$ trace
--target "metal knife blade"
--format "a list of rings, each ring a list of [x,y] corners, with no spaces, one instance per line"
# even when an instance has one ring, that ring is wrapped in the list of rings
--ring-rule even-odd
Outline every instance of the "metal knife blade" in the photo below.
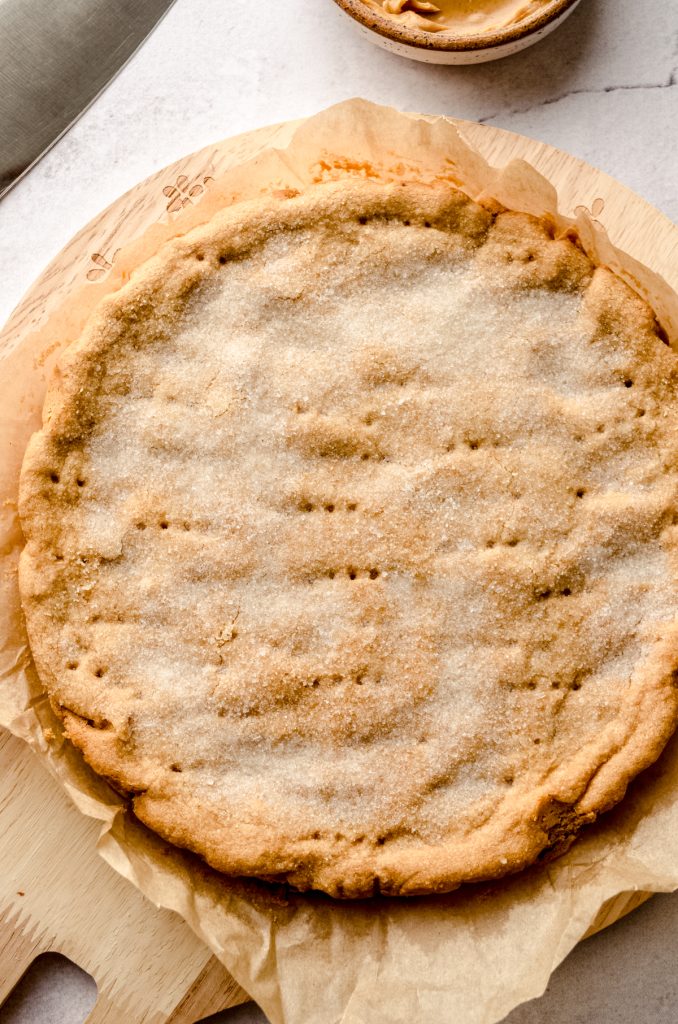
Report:
[[[0,198],[22,177],[83,113],[130,58],[175,0],[0,0]]]

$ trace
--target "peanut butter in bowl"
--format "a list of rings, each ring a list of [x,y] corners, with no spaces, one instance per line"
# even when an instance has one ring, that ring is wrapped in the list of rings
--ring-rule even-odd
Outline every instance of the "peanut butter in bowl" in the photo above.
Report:
[[[428,32],[453,31],[456,35],[471,36],[496,31],[518,23],[546,6],[549,0],[433,0],[362,0],[366,5],[374,10],[389,15],[402,24]]]
[[[558,26],[578,5],[581,0],[334,0],[372,42],[393,52],[424,62],[450,64],[467,64],[483,62],[512,54],[538,41]]]

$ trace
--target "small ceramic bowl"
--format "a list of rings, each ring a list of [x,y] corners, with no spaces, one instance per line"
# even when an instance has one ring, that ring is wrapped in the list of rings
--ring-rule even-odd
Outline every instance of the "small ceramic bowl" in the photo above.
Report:
[[[505,28],[472,36],[461,36],[449,31],[429,32],[403,26],[388,15],[376,12],[361,0],[333,0],[354,22],[360,31],[375,44],[392,52],[423,62],[441,64],[474,64],[494,60],[517,52],[535,43],[557,28],[578,5],[581,0],[546,0],[541,9],[518,23]]]

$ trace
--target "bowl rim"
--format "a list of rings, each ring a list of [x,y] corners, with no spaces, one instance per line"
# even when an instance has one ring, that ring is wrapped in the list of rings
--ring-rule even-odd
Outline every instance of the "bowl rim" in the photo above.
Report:
[[[400,25],[386,14],[381,14],[373,10],[362,0],[334,0],[338,7],[362,26],[394,42],[422,49],[453,52],[486,50],[519,40],[543,28],[552,21],[576,6],[579,0],[547,0],[544,8],[535,12],[517,24],[487,33],[480,33],[474,36],[462,36],[444,32],[433,33]]]

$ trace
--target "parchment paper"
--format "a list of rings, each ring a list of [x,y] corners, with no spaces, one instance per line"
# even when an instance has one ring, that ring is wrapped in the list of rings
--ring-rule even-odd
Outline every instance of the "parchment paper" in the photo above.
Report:
[[[565,857],[500,883],[465,887],[445,897],[336,902],[322,896],[301,896],[260,884],[226,880],[191,855],[171,847],[142,826],[113,791],[87,768],[78,752],[64,739],[32,666],[21,615],[16,570],[22,540],[16,514],[18,473],[27,438],[39,425],[46,380],[59,351],[78,334],[90,309],[101,296],[117,287],[162,240],[208,218],[216,207],[269,191],[343,175],[451,181],[475,197],[491,196],[510,208],[551,215],[561,231],[573,224],[558,213],[555,188],[526,163],[514,162],[501,172],[490,168],[446,120],[415,117],[353,100],[279,133],[280,149],[244,148],[213,182],[198,206],[187,205],[124,246],[106,280],[70,293],[62,309],[54,293],[45,304],[51,312],[39,329],[8,340],[0,360],[0,723],[31,744],[83,813],[102,820],[101,855],[156,903],[180,913],[276,1024],[401,1024],[454,1022],[493,1024],[519,1003],[542,993],[553,970],[586,931],[607,898],[630,890],[668,891],[678,887],[678,739],[673,740],[658,763],[633,784],[621,806],[586,832]],[[613,247],[596,223],[582,213],[576,226],[589,254],[614,268],[651,301],[672,341],[678,337],[678,298],[659,277]]]

